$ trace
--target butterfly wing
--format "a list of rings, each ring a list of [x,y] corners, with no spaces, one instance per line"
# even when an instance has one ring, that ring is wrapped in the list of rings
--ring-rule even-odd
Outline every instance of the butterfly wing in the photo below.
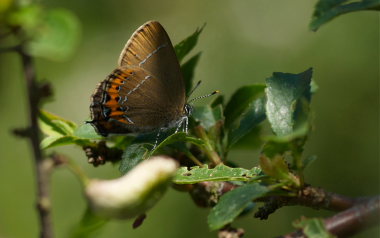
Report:
[[[98,85],[92,98],[91,111],[92,121],[99,133],[105,136],[110,133],[148,132],[163,127],[167,127],[172,125],[184,115],[185,95],[185,91],[184,84],[178,60],[177,59],[173,47],[167,34],[161,25],[157,22],[152,21],[145,24],[136,31],[126,45],[119,59],[119,67],[102,82]]]
[[[160,23],[156,21],[149,21],[137,29],[126,44],[119,58],[118,66],[122,68],[125,67],[134,66],[142,68],[148,72],[154,77],[163,81],[165,87],[160,90],[161,95],[173,104],[184,106],[186,100],[185,93],[185,86],[181,71],[180,66],[170,39],[168,35]]]

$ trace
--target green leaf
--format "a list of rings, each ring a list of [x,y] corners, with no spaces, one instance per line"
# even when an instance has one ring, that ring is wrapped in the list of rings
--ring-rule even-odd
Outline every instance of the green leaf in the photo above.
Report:
[[[75,137],[71,136],[47,136],[49,137],[45,137],[41,142],[41,145],[40,145],[42,149],[45,149],[57,146],[67,145],[70,144],[74,144],[75,142]]]
[[[53,9],[45,12],[41,16],[41,25],[37,28],[34,36],[28,47],[29,52],[34,56],[42,57],[51,60],[66,60],[73,54],[79,42],[80,34],[80,24],[78,18],[68,10],[62,9]]]
[[[195,107],[192,116],[195,120],[195,121],[199,122],[201,126],[208,130],[213,127],[214,127],[216,123],[220,120],[222,120],[223,115],[222,114],[221,107],[217,107],[213,108],[212,109],[210,105],[202,105],[204,106],[199,106]]]
[[[314,162],[317,158],[317,157],[316,155],[312,155],[307,157],[303,160],[303,169],[304,169]]]
[[[242,168],[232,168],[225,165],[219,165],[214,168],[210,169],[205,164],[205,167],[200,167],[196,166],[189,169],[186,167],[181,167],[177,172],[173,180],[174,183],[179,184],[193,184],[206,181],[250,181],[254,179],[258,178],[261,171],[257,166],[249,170]]]
[[[134,140],[125,150],[122,156],[122,160],[119,169],[122,174],[128,173],[127,172],[143,160],[148,158],[155,153],[160,150],[164,147],[174,143],[183,142],[187,142],[201,147],[205,144],[203,140],[193,137],[189,136],[183,132],[179,132],[171,135],[167,137],[152,150],[152,145],[147,142],[151,140],[151,135],[146,135],[146,137],[139,137]]]
[[[94,127],[89,123],[86,123],[79,126],[75,129],[73,133],[76,137],[80,138],[89,139],[102,139],[103,137],[97,133]]]
[[[94,214],[90,208],[87,208],[85,212],[82,217],[81,221],[74,228],[71,232],[70,236],[68,237],[73,238],[87,238],[94,237],[95,233],[97,232],[108,223],[108,220],[104,218],[98,216]]]
[[[143,161],[147,157],[148,153],[147,145],[145,144],[132,144],[125,149],[123,153],[121,162],[119,167],[119,171],[123,174],[125,174],[131,170],[133,168],[139,163]]]
[[[192,57],[183,64],[181,66],[181,70],[184,78],[186,90],[186,95],[189,96],[189,92],[193,89],[193,79],[195,68],[198,62],[201,55],[201,53],[199,53]]]
[[[39,121],[40,127],[42,131],[45,135],[52,136],[72,135],[74,131],[74,130],[77,126],[75,123],[68,120],[62,118],[49,112],[44,110],[40,110],[39,117]]]
[[[228,149],[248,150],[254,150],[259,149],[262,147],[263,143],[263,135],[264,131],[262,125],[260,125],[253,128],[249,132],[244,135],[233,144],[228,144],[227,150]]]
[[[225,108],[224,114],[226,119],[225,120],[225,128],[229,128],[233,126],[234,122],[238,121],[243,113],[251,106],[253,102],[265,95],[264,94],[265,85],[256,84],[254,85],[244,86],[240,88],[232,95]]]
[[[336,17],[343,14],[352,12],[356,11],[367,10],[380,10],[380,0],[364,0],[360,1],[344,0],[320,0],[316,5],[315,10],[313,14],[313,18],[310,24],[311,30],[316,31],[321,26]]]
[[[276,135],[281,136],[285,136],[293,133],[294,130],[299,124],[304,122],[306,112],[305,106],[307,106],[311,98],[310,85],[312,74],[312,70],[311,68],[299,74],[281,73],[273,73],[273,76],[266,80],[267,85],[266,92],[267,97],[266,110],[266,114],[273,130]]]
[[[293,226],[297,228],[302,229],[304,234],[308,237],[317,238],[333,238],[337,237],[327,231],[324,224],[323,219],[315,218],[311,218],[313,219],[303,219],[300,221],[293,222]]]
[[[180,63],[186,55],[196,46],[198,39],[199,36],[203,29],[205,25],[204,24],[201,28],[197,28],[195,32],[191,35],[176,45],[175,46],[175,52]]]
[[[253,200],[265,196],[269,192],[268,188],[256,183],[254,184],[247,184],[237,188],[223,195],[217,205],[213,207],[208,217],[209,229],[214,230],[219,229],[228,224],[232,222]]]
[[[11,12],[10,13],[7,19],[8,23],[12,26],[15,27],[22,28],[25,34],[29,37],[33,37],[35,33],[36,28],[38,28],[42,23],[41,17],[43,14],[43,9],[40,5],[36,4],[29,4],[31,5],[22,6],[18,8]]]
[[[79,145],[79,146],[92,145],[92,142],[89,140],[85,139],[81,139],[74,136],[49,136],[47,137],[46,137],[42,140],[40,145],[42,149],[48,149],[48,148],[60,146],[72,144]]]
[[[149,156],[158,151],[164,147],[168,145],[180,142],[188,142],[195,145],[200,146],[204,146],[204,144],[205,144],[203,140],[190,136],[183,132],[177,132],[179,133],[175,133],[169,136],[164,140],[153,150],[149,153]]]
[[[240,121],[236,122],[231,128],[228,134],[228,147],[230,147],[236,143],[245,136],[251,132],[254,128],[258,128],[259,124],[266,118],[265,111],[265,98],[260,98],[251,102],[247,107],[246,111],[242,113],[240,117]],[[256,134],[255,142],[259,140],[257,137],[260,137],[260,134]],[[260,130],[255,130],[258,131]]]
[[[214,99],[210,104],[212,108],[213,106],[213,108],[219,105],[222,105],[220,106],[224,107],[224,96],[222,95],[218,95],[218,96],[214,98]]]
[[[263,154],[260,158],[260,166],[265,174],[270,176],[271,177],[279,180],[283,182],[287,182],[298,187],[300,185],[300,181],[289,171],[288,165],[287,165],[283,156],[278,155],[272,158],[269,158],[264,155]]]

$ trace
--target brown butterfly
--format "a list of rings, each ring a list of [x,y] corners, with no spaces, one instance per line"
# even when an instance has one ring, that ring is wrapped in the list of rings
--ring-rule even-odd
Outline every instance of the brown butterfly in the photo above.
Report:
[[[192,111],[192,107],[186,103],[185,85],[178,60],[171,42],[168,35],[160,23],[156,21],[149,21],[136,30],[126,44],[122,51],[118,62],[118,66],[107,78],[98,84],[92,98],[90,109],[91,111],[91,121],[89,121],[96,129],[98,133],[104,136],[111,134],[140,133],[149,132],[165,128],[171,128],[177,126],[177,131],[183,124],[187,132],[188,118]]]

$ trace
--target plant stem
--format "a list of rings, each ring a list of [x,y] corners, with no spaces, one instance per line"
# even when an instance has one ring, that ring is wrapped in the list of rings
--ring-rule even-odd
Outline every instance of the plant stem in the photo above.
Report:
[[[197,159],[188,149],[187,151],[185,151],[186,156],[191,160],[193,161],[191,162],[194,162],[197,166],[202,167],[205,165]]]
[[[27,90],[29,107],[29,121],[28,135],[31,142],[34,157],[37,191],[37,207],[39,215],[40,225],[40,238],[49,238],[53,237],[52,222],[50,208],[50,196],[49,183],[50,179],[49,176],[51,171],[46,164],[41,151],[40,146],[39,128],[37,119],[39,111],[39,90],[36,79],[36,74],[32,57],[25,52],[23,48],[18,51],[21,57],[23,69],[26,81]]]
[[[219,156],[213,148],[210,143],[210,141],[203,127],[199,126],[198,126],[194,128],[196,135],[201,138],[205,142],[205,146],[203,147],[205,150],[206,155],[214,165],[222,164],[223,163]]]

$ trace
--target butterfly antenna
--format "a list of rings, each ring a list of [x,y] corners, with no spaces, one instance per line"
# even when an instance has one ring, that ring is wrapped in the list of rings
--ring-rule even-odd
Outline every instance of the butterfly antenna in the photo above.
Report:
[[[188,97],[190,97],[194,91],[198,88],[201,83],[201,80],[199,80],[195,86],[196,87],[192,87],[194,88],[189,92]]]
[[[201,96],[194,98],[187,102],[190,103],[196,100],[209,97],[216,94],[220,92],[221,91],[217,90],[209,94]]]

